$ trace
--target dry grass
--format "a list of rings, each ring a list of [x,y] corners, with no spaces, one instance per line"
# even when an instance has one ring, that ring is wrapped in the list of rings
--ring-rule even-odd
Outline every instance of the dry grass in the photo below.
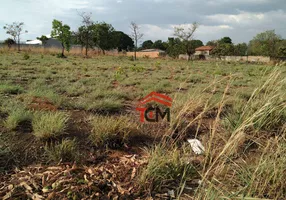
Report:
[[[70,117],[66,114],[61,112],[48,112],[40,111],[35,113],[33,119],[32,123],[34,134],[37,138],[46,140],[47,139],[54,138],[63,134],[66,127],[66,124],[69,118]]]
[[[51,54],[56,55],[61,53],[61,49],[60,48],[52,47],[46,48],[39,46],[22,46],[21,49],[21,51],[29,53],[25,55],[27,55],[37,53],[44,55]],[[75,48],[71,48],[69,52],[65,52],[66,55],[69,56],[73,55],[73,56],[77,55],[78,56],[84,56],[86,52],[79,47],[73,47]],[[89,50],[88,55],[90,57],[98,56],[99,55],[103,55],[102,51],[98,50]],[[8,47],[0,47],[0,52],[17,52],[18,50],[14,48],[9,49]],[[106,51],[105,54],[106,55],[119,56],[124,54],[119,53],[115,51]]]
[[[126,116],[121,116],[116,118],[107,116],[102,116],[96,115],[98,116],[94,116],[89,119],[92,126],[92,132],[91,132],[89,137],[93,144],[98,147],[106,146],[107,147],[121,147],[126,143],[128,142],[131,136],[131,135],[135,135],[139,133],[139,131],[138,127],[135,123],[131,121],[131,119]]]

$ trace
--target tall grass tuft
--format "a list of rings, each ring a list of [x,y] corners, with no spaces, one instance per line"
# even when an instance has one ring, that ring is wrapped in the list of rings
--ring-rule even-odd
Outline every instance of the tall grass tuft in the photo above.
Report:
[[[286,148],[285,143],[285,111],[286,107],[285,100],[285,94],[286,78],[282,76],[279,68],[275,68],[269,75],[253,93],[247,102],[234,105],[234,108],[228,112],[222,121],[218,116],[216,126],[213,125],[206,149],[206,160],[202,174],[202,182],[205,183],[198,188],[196,195],[197,199],[217,199],[215,198],[232,199],[240,198],[247,199],[263,198],[278,199],[285,199],[286,178],[285,175],[285,152]],[[248,139],[257,144],[254,153],[246,157],[242,155],[249,152],[239,152],[239,149],[245,145]],[[235,159],[238,155],[242,156],[238,159]],[[213,191],[210,193],[205,191]],[[209,198],[213,195],[214,198]]]
[[[95,146],[102,147],[102,146],[111,147],[120,147],[125,143],[129,141],[131,134],[138,134],[139,131],[137,125],[133,122],[126,116],[121,116],[116,118],[107,116],[102,116],[98,115],[91,118],[90,122],[93,128],[91,133],[89,137],[92,142]]]
[[[241,102],[235,105],[233,110],[225,116],[225,126],[232,131],[236,132],[241,131],[248,129],[254,129],[258,131],[263,130],[269,131],[270,130],[276,130],[283,125],[286,121],[286,106],[285,101],[286,95],[284,90],[285,88],[286,79],[281,79],[281,74],[276,68],[261,86],[254,91],[249,99],[246,103]]]
[[[7,119],[4,121],[4,125],[8,130],[12,130],[17,128],[17,127],[21,122],[30,121],[32,120],[32,113],[23,108],[17,108],[9,112]]]
[[[32,125],[34,132],[34,134],[37,138],[42,139],[48,139],[56,137],[64,133],[65,127],[66,129],[66,124],[69,118],[69,117],[66,113],[58,112],[48,112],[40,111],[35,113],[33,118]]]
[[[75,139],[71,140],[67,139],[64,139],[60,142],[62,143],[54,143],[45,146],[45,152],[48,157],[50,161],[59,162],[66,162],[77,161],[79,157],[79,155],[77,143]]]
[[[176,190],[178,195],[184,188],[186,182],[192,180],[193,178],[198,176],[197,172],[193,165],[187,160],[189,159],[184,159],[185,153],[176,147],[167,148],[162,145],[159,145],[147,150],[148,163],[146,167],[142,170],[138,180],[140,185],[143,187],[151,189],[151,190],[160,191],[164,188],[172,188]]]

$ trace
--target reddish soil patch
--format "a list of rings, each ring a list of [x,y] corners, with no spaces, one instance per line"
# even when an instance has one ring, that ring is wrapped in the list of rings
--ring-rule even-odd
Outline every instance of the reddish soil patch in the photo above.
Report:
[[[31,102],[28,107],[30,108],[28,109],[35,110],[52,111],[56,111],[58,108],[51,102],[46,98],[45,97],[39,98],[41,97],[33,97]]]

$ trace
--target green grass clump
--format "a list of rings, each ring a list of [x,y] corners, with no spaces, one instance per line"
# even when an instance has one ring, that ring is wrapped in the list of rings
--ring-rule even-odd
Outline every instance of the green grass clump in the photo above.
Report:
[[[50,161],[59,162],[68,162],[77,161],[79,156],[77,143],[75,139],[71,140],[67,139],[64,139],[60,142],[62,143],[58,143],[47,145],[45,147],[45,152],[48,157]]]
[[[90,122],[92,126],[92,131],[89,137],[93,144],[98,147],[104,146],[111,147],[120,147],[130,139],[131,134],[138,134],[139,131],[136,124],[132,122],[131,122],[129,118],[125,116],[116,117],[104,116],[97,115],[97,116],[92,117]]]
[[[22,122],[26,121],[30,121],[32,120],[32,116],[31,112],[26,110],[26,109],[21,108],[17,108],[17,109],[12,110],[9,114],[7,118],[4,122],[4,126],[9,130],[13,130],[13,129],[17,128],[18,125]]]
[[[168,149],[160,145],[147,151],[148,155],[148,163],[146,167],[142,171],[140,176],[138,180],[140,185],[144,187],[152,186],[154,190],[160,190],[164,187],[167,187],[172,185],[176,185],[177,192],[181,192],[180,191],[187,181],[192,179],[196,174],[195,168],[185,159],[183,159],[184,153],[180,151],[180,150],[176,148],[172,148]]]
[[[0,94],[19,94],[23,92],[23,88],[22,87],[18,85],[4,84],[0,84]]]
[[[37,138],[42,139],[47,139],[59,136],[59,135],[63,134],[64,130],[65,130],[67,121],[68,121],[69,117],[67,114],[60,112],[36,112],[33,119],[32,123],[33,131],[34,129],[34,134]]]

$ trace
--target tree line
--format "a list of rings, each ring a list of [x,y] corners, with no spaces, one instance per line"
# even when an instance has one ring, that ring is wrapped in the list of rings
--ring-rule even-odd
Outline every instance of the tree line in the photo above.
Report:
[[[258,34],[248,43],[243,43],[233,44],[231,37],[224,37],[218,40],[208,41],[205,45],[214,47],[211,54],[217,57],[224,56],[259,56],[282,57],[286,57],[286,40],[279,35],[275,33],[275,30],[269,30]],[[154,42],[150,40],[147,40],[142,43],[142,47],[140,47],[141,50],[148,49],[160,49],[166,51],[169,56],[176,58],[181,54],[188,54],[189,56],[194,53],[196,48],[204,46],[204,43],[200,40],[191,40],[186,42],[178,37],[167,38],[169,39],[165,42],[162,42],[162,40],[158,40]],[[189,48],[185,45],[189,42]]]
[[[196,22],[187,27],[185,26],[178,26],[174,28],[174,37],[169,37],[167,41],[158,40],[156,41],[147,40],[142,43],[141,47],[138,47],[144,35],[140,32],[140,28],[135,22],[131,22],[130,27],[131,34],[129,35],[121,31],[115,30],[113,26],[105,22],[94,22],[92,19],[92,13],[78,13],[82,20],[81,24],[76,31],[71,31],[70,26],[58,20],[53,20],[52,25],[51,37],[56,39],[61,43],[62,47],[61,57],[65,57],[64,52],[70,50],[71,44],[80,45],[84,51],[85,56],[88,56],[88,52],[90,49],[99,48],[105,55],[105,51],[116,49],[119,51],[134,51],[134,57],[136,60],[136,52],[145,49],[159,49],[165,51],[171,57],[176,58],[181,54],[187,54],[189,59],[195,52],[195,49],[205,44],[200,40],[195,40],[194,35],[199,26]],[[248,43],[243,43],[233,44],[231,37],[224,37],[218,40],[213,40],[206,43],[207,46],[213,46],[214,48],[211,53],[213,55],[218,57],[223,56],[244,56],[249,55],[279,57],[286,57],[286,40],[279,35],[275,33],[275,30],[269,30],[258,34]],[[6,40],[3,42],[10,48],[13,44],[18,44],[18,50],[20,50],[20,36],[28,32],[24,28],[24,22],[18,23],[15,22],[12,24],[4,26],[5,32],[13,37]],[[46,36],[36,37],[44,44],[49,40]]]
[[[85,51],[85,56],[88,56],[88,52],[90,49],[99,48],[105,55],[105,51],[114,49],[118,49],[118,51],[129,51],[134,50],[137,46],[134,45],[134,41],[138,39],[139,27],[135,27],[136,34],[133,34],[134,38],[128,35],[123,32],[115,30],[112,25],[104,22],[94,22],[91,18],[91,13],[78,13],[82,20],[82,24],[78,27],[76,31],[72,31],[69,25],[65,24],[61,21],[54,19],[52,23],[51,37],[57,39],[61,43],[62,49],[60,57],[65,57],[65,51],[69,51],[72,44],[75,45],[80,45]],[[12,24],[8,24],[2,28],[6,29],[6,33],[12,36],[12,38],[8,38],[3,42],[10,48],[13,44],[18,44],[18,49],[20,52],[20,38],[22,34],[27,33],[27,31],[23,31],[24,24],[23,22],[19,23],[15,22]],[[43,35],[37,38],[44,44],[50,39]],[[130,25],[135,24],[133,21]]]

